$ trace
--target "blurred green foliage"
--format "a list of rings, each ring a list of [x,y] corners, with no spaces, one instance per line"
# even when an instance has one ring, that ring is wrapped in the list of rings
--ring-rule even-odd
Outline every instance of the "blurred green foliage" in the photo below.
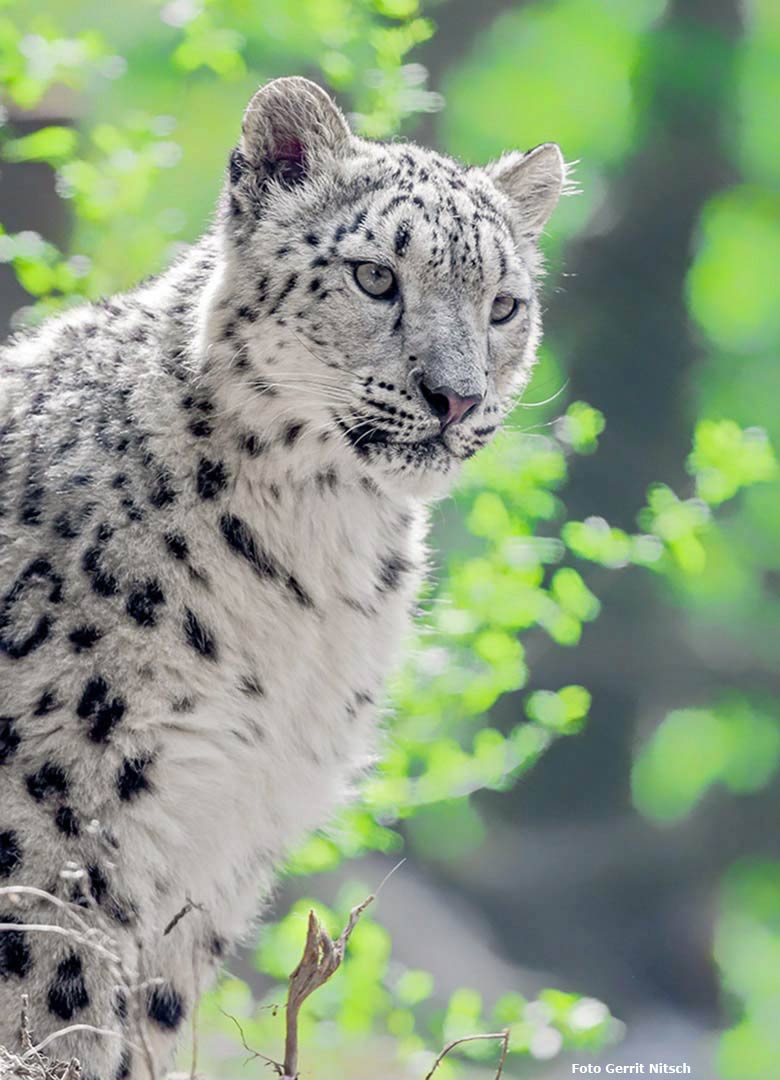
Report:
[[[780,862],[750,858],[735,864],[724,882],[720,904],[720,917],[715,946],[715,955],[725,990],[738,1003],[739,1021],[722,1037],[718,1061],[719,1073],[726,1080],[776,1080],[780,1073],[780,1029],[777,1024],[777,1002],[780,995]]]
[[[780,631],[780,605],[762,605],[761,574],[780,570],[780,506],[775,446],[780,438],[776,377],[770,374],[780,334],[776,263],[780,239],[780,135],[765,111],[780,89],[780,12],[773,0],[756,0],[737,62],[732,121],[722,136],[740,180],[710,198],[702,212],[687,284],[688,311],[707,345],[707,365],[697,379],[687,491],[659,483],[649,488],[634,531],[613,527],[601,517],[567,520],[566,489],[573,459],[596,453],[606,418],[587,404],[538,400],[563,381],[561,353],[547,344],[529,396],[552,419],[539,435],[522,404],[495,444],[468,465],[456,498],[466,535],[452,550],[436,591],[424,597],[417,638],[392,688],[393,736],[380,766],[328,835],[315,835],[289,862],[292,875],[319,874],[365,852],[397,853],[407,845],[431,862],[461,859],[486,839],[475,795],[510,788],[555,741],[580,732],[593,705],[587,688],[575,684],[529,692],[525,635],[543,633],[559,646],[573,648],[601,608],[586,572],[590,563],[613,573],[634,565],[657,576],[695,620],[728,623],[760,650]],[[348,102],[359,131],[382,138],[443,104],[409,54],[436,31],[432,16],[446,17],[446,5],[409,0],[306,0],[257,6],[242,0],[151,0],[125,9],[121,20],[96,0],[0,3],[0,159],[8,163],[45,162],[56,170],[58,194],[70,204],[73,228],[66,252],[31,231],[0,233],[0,261],[9,263],[31,300],[17,322],[34,322],[65,306],[121,288],[160,268],[207,221],[243,105],[259,80],[296,70],[312,74]],[[566,201],[553,221],[547,249],[555,266],[569,240],[605,213],[608,185],[649,135],[635,76],[642,50],[666,8],[665,0],[537,0],[502,13],[443,80],[447,105],[440,128],[445,147],[472,162],[555,136],[579,165],[583,196]],[[428,973],[399,967],[387,931],[367,914],[354,933],[343,972],[314,997],[303,1013],[302,1044],[339,1075],[366,1036],[389,1037],[406,1075],[423,1074],[443,1041],[498,1026],[510,1027],[512,1058],[548,1060],[567,1049],[597,1050],[620,1032],[607,1007],[594,999],[549,990],[530,1002],[514,993],[487,1004],[469,987],[442,998]],[[768,784],[780,760],[780,726],[773,703],[734,695],[669,713],[638,751],[632,779],[637,809],[660,824],[690,814],[714,786],[740,796]],[[725,1080],[770,1080],[780,1049],[768,1011],[780,988],[757,959],[780,952],[780,872],[774,863],[738,865],[725,884],[715,955],[739,1019],[723,1039],[719,1067]],[[258,1008],[244,983],[227,977],[203,1002],[201,1029],[240,1059],[234,1016],[250,1045],[271,1054],[280,1041],[279,987]],[[354,883],[343,889],[332,910],[304,899],[263,935],[256,957],[258,969],[280,984],[298,960],[310,904],[335,932],[368,887]],[[23,134],[14,123],[64,85],[84,109],[76,126],[57,122]],[[522,704],[510,724],[486,725],[486,715],[506,694]],[[462,1056],[488,1062],[496,1048],[476,1042]],[[440,1068],[441,1080],[457,1074],[453,1057]],[[578,72],[576,108],[571,101],[571,71]]]
[[[780,760],[780,728],[769,702],[763,710],[755,703],[737,698],[720,703],[712,709],[691,709],[674,711],[665,718],[637,759],[633,774],[634,800],[639,809],[649,817],[660,822],[675,822],[690,812],[712,785],[720,783],[734,794],[747,794],[762,789],[775,774]]]

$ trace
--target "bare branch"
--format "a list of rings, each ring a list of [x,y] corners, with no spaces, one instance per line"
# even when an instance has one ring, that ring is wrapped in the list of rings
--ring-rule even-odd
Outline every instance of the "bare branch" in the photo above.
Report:
[[[187,897],[185,904],[181,909],[168,923],[163,931],[163,936],[167,936],[184,917],[192,911],[195,910],[202,912],[204,909],[203,905],[196,902]]]
[[[24,1051],[30,1051],[34,1049],[32,1039],[29,1023],[29,998],[27,994],[23,994],[21,1000],[21,1018],[20,1031],[22,1046]]]
[[[236,1017],[222,1010],[220,1010],[224,1016],[232,1021],[237,1027],[242,1044],[244,1048],[251,1056],[248,1060],[259,1059],[274,1069],[278,1076],[282,1077],[284,1070],[282,1064],[255,1050],[248,1045],[241,1025]]]
[[[68,1064],[65,1071],[62,1076],[62,1080],[80,1080],[82,1074],[81,1071],[81,1067],[78,1059],[72,1058]]]
[[[430,1080],[446,1056],[454,1049],[460,1045],[478,1040],[499,1040],[504,1044],[494,1080],[500,1080],[509,1050],[509,1030],[505,1028],[502,1032],[470,1035],[459,1038],[447,1044],[436,1059],[431,1069],[423,1080]]]
[[[384,877],[375,891],[351,910],[347,924],[334,943],[327,930],[319,921],[313,910],[309,912],[307,935],[301,960],[289,978],[286,1019],[286,1029],[284,1063],[281,1075],[284,1080],[298,1080],[298,1016],[303,1002],[316,990],[329,980],[342,963],[347,945],[358,920],[369,905],[373,903],[387,881],[405,863],[404,858]]]

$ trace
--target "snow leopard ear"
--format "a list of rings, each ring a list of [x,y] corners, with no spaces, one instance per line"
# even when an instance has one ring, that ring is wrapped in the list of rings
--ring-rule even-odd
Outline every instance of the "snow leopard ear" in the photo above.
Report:
[[[318,85],[302,77],[288,77],[275,80],[261,87],[252,98],[243,117],[240,151],[250,166],[267,177],[274,177],[286,187],[294,187],[313,172],[323,157],[337,155],[350,137],[350,129],[342,112]]]
[[[513,211],[514,222],[522,234],[534,238],[540,234],[556,206],[564,188],[566,177],[566,167],[560,147],[554,143],[545,143],[525,153],[514,151],[505,154],[497,161],[486,166],[485,170],[493,182],[509,201]]]

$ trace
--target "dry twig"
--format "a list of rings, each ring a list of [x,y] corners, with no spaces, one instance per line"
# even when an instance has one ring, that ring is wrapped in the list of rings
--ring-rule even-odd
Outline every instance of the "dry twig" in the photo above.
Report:
[[[5,886],[0,889],[0,895],[17,904],[22,896],[54,905],[69,921],[70,925],[22,922],[0,923],[0,932],[18,932],[41,933],[65,937],[76,944],[93,952],[112,969],[117,987],[126,990],[133,1014],[131,1020],[139,1038],[140,1046],[128,1038],[128,1034],[84,1024],[75,1024],[52,1033],[36,1046],[29,1025],[29,1003],[26,995],[22,995],[20,1032],[21,1052],[17,1054],[0,1045],[0,1076],[5,1080],[80,1080],[82,1073],[79,1061],[74,1058],[67,1062],[49,1057],[44,1051],[54,1040],[77,1031],[88,1031],[98,1036],[119,1039],[144,1056],[150,1080],[155,1076],[154,1064],[143,1021],[146,989],[153,980],[142,981],[143,958],[141,941],[136,941],[135,967],[130,958],[123,959],[115,941],[87,916],[81,907],[63,900],[43,890],[27,886]],[[199,905],[191,903],[187,910],[199,909]],[[90,904],[86,912],[95,913],[94,905]],[[174,921],[174,925],[187,912],[181,912]]]
[[[346,927],[334,942],[313,911],[309,912],[307,936],[301,961],[289,977],[287,1004],[285,1050],[284,1063],[279,1074],[283,1080],[298,1080],[298,1016],[302,1004],[312,993],[329,980],[342,963],[347,944],[361,915],[376,898],[388,880],[406,860],[401,860],[385,877],[375,891],[351,910]]]
[[[465,1036],[454,1040],[445,1046],[434,1062],[433,1066],[423,1080],[430,1080],[443,1060],[453,1049],[462,1044],[480,1040],[499,1040],[504,1044],[494,1080],[500,1080],[509,1050],[509,1030],[505,1028],[502,1032]]]
[[[73,1058],[68,1062],[56,1061],[41,1053],[41,1048],[34,1045],[29,1024],[29,1002],[27,994],[23,994],[21,1000],[20,1036],[23,1052],[21,1057],[0,1046],[0,1075],[8,1080],[81,1080],[81,1067],[77,1059]]]
[[[276,1071],[277,1075],[281,1075],[282,1065],[258,1051],[255,1050],[247,1044],[243,1029],[237,1018],[221,1009],[223,1015],[232,1021],[237,1027],[242,1044],[245,1050],[251,1055],[244,1064],[251,1060],[256,1059],[262,1060],[265,1064],[269,1065]]]
[[[186,901],[183,907],[176,913],[163,930],[163,936],[167,936],[184,917],[192,911],[195,910],[202,912],[204,908],[202,904],[197,903],[187,896]]]

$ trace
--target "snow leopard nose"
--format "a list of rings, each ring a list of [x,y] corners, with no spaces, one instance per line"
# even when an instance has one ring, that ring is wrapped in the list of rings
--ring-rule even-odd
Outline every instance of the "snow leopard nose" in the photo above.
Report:
[[[482,402],[484,396],[478,394],[463,396],[447,386],[439,386],[435,388],[430,388],[425,381],[420,381],[420,392],[434,414],[439,420],[442,433],[449,426],[459,423]]]

